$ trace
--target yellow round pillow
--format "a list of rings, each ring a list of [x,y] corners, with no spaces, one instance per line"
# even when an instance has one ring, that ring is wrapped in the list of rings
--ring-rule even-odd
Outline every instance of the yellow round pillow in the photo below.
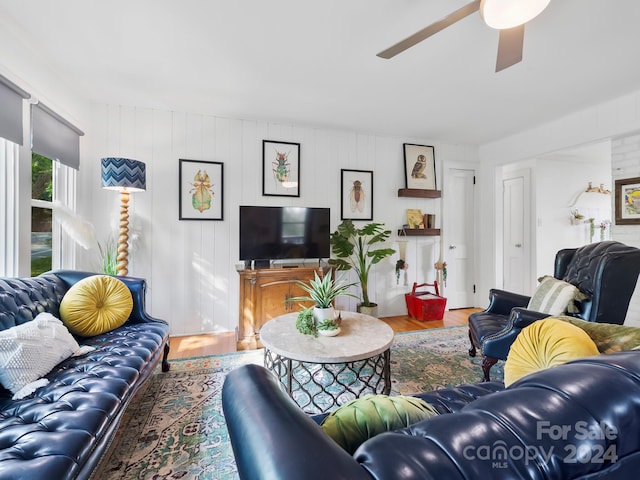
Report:
[[[62,299],[59,310],[61,319],[70,331],[75,334],[86,337],[98,335],[114,329],[124,324],[128,318],[133,308],[133,301],[131,293],[127,286],[117,278],[105,275],[93,275],[80,280],[69,289]]]
[[[504,366],[504,382],[506,387],[519,379],[532,373],[559,365],[575,359],[600,354],[593,341],[584,330],[571,324],[555,318],[547,318],[535,322],[522,330],[512,344]]]

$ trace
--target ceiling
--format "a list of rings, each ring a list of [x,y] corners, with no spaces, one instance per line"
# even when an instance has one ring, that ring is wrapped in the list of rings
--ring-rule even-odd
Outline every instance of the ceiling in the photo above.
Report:
[[[233,118],[265,120],[388,135],[422,138],[461,144],[483,144],[634,91],[640,87],[640,64],[636,50],[640,42],[640,2],[633,0],[552,0],[548,8],[525,27],[524,61],[499,73],[494,73],[498,33],[485,25],[477,12],[392,59],[384,61],[375,54],[465,4],[471,0],[328,0],[312,2],[296,0],[111,0],[107,2],[80,0],[0,0],[0,28],[10,28],[27,49],[76,92],[88,100],[113,104],[186,111]]]

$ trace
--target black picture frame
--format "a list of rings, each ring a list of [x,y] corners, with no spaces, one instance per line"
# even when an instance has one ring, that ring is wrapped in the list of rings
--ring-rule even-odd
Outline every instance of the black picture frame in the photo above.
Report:
[[[435,163],[435,152],[433,146],[403,143],[404,160],[405,182],[405,187],[409,189],[437,190]]]
[[[262,171],[263,183],[262,196],[275,196],[300,197],[300,143],[287,142],[283,141],[263,140]]]
[[[362,220],[373,220],[373,200],[374,196],[373,185],[373,171],[359,170],[341,169],[341,219]]]
[[[224,203],[223,178],[223,162],[218,162],[183,159],[179,159],[179,220],[208,220],[219,221],[223,220]]]

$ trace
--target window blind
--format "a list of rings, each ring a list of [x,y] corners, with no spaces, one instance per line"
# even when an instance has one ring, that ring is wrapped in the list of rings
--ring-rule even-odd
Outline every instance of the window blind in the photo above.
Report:
[[[32,151],[48,158],[58,160],[63,164],[75,169],[79,169],[79,139],[84,133],[59,115],[41,103],[32,105]]]
[[[22,115],[23,109],[22,100],[30,98],[30,94],[25,91],[0,74],[0,136],[16,144],[23,145],[23,117]]]

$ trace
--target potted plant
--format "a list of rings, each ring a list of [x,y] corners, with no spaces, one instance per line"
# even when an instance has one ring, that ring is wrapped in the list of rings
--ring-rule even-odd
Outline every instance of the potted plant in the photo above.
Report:
[[[394,254],[396,250],[389,248],[383,248],[380,244],[384,243],[391,235],[391,231],[384,228],[384,224],[372,222],[365,225],[361,228],[356,228],[351,220],[344,220],[330,236],[330,242],[333,254],[338,258],[330,258],[328,263],[340,270],[348,270],[353,268],[358,278],[362,293],[362,301],[358,306],[358,311],[376,316],[377,304],[370,301],[368,290],[369,273],[372,266],[378,263],[383,259]]]
[[[292,301],[310,301],[314,302],[313,311],[313,315],[317,324],[325,320],[334,320],[334,315],[333,302],[339,295],[350,296],[357,298],[357,296],[346,291],[356,283],[345,284],[334,280],[330,271],[320,279],[316,271],[314,273],[314,279],[310,280],[308,284],[301,281],[295,281],[308,295],[299,297],[294,297]]]

